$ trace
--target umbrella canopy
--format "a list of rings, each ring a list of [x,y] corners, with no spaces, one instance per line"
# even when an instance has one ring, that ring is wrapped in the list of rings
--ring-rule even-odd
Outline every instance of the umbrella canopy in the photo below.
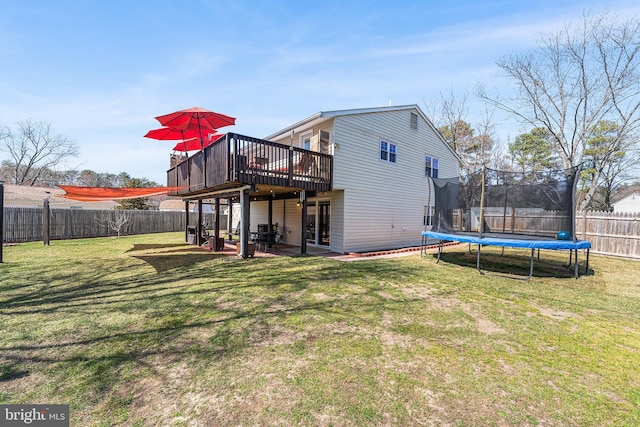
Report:
[[[202,137],[208,139],[209,134],[211,131],[207,129],[200,133],[196,130],[181,129],[170,127],[164,127],[162,128],[154,129],[147,132],[144,137],[150,138],[158,140],[183,140]]]
[[[186,140],[182,142],[177,143],[173,149],[175,151],[183,152],[199,150],[212,144],[219,139],[225,135],[223,134],[213,134],[210,139],[205,139],[204,143],[204,147],[202,147],[201,142],[198,138],[194,138]]]
[[[214,130],[223,127],[235,124],[235,118],[198,107],[181,110],[157,117],[156,118],[162,125],[175,128],[200,131],[204,129]]]

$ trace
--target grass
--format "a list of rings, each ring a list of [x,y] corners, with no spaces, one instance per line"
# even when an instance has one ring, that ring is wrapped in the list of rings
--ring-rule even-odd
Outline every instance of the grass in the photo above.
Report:
[[[449,248],[438,265],[432,255],[346,263],[324,258],[303,256],[227,261],[219,255],[183,244],[180,232],[142,236],[53,242],[49,248],[35,242],[5,248],[0,277],[0,403],[65,403],[71,406],[72,425],[114,426],[273,425],[359,426],[364,425],[555,425],[637,426],[640,422],[640,273],[638,262],[591,256],[592,275],[575,280],[563,266],[567,253],[545,253],[531,281],[519,281],[501,277],[501,271],[528,273],[528,256],[520,250],[503,257],[489,248],[483,248],[484,277],[475,271],[475,257],[462,249]]]

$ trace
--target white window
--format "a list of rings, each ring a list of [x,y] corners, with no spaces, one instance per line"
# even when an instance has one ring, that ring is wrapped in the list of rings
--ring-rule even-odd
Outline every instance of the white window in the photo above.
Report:
[[[385,161],[392,163],[396,163],[397,153],[397,145],[384,141],[380,141],[380,160]]]
[[[300,148],[307,149],[305,150],[310,150],[311,148],[311,141],[313,134],[311,133],[307,133],[300,136]]]
[[[430,156],[425,156],[425,176],[427,177],[438,178],[439,164],[439,160]]]
[[[433,217],[435,213],[435,207],[433,206],[429,206],[425,205],[424,208],[423,220],[423,224],[425,227],[432,226],[433,224]]]

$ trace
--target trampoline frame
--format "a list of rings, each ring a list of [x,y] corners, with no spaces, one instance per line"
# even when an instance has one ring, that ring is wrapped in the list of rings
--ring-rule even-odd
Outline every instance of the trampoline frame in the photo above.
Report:
[[[478,248],[477,255],[476,267],[479,273],[483,275],[485,274],[480,267],[481,248],[483,245],[516,248],[526,248],[531,249],[529,275],[525,278],[508,276],[515,279],[527,280],[533,276],[535,249],[562,250],[570,250],[569,268],[571,265],[574,252],[575,252],[574,275],[575,279],[579,278],[578,250],[582,249],[586,250],[586,263],[584,276],[588,276],[589,266],[589,251],[591,247],[591,243],[583,240],[545,240],[533,237],[523,239],[488,237],[482,237],[465,234],[444,233],[428,231],[422,231],[423,240],[421,250],[421,257],[423,253],[425,245],[424,241],[426,237],[438,239],[438,247],[437,262],[439,263],[444,241],[455,241],[463,243],[476,244]]]

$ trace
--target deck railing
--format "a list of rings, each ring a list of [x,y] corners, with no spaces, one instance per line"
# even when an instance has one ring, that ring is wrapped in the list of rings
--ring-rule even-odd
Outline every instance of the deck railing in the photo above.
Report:
[[[168,170],[167,175],[167,185],[171,187],[184,187],[174,195],[183,195],[231,187],[235,184],[258,184],[297,188],[307,190],[330,191],[332,187],[332,178],[333,156],[273,142],[236,134],[229,133],[216,142]]]

